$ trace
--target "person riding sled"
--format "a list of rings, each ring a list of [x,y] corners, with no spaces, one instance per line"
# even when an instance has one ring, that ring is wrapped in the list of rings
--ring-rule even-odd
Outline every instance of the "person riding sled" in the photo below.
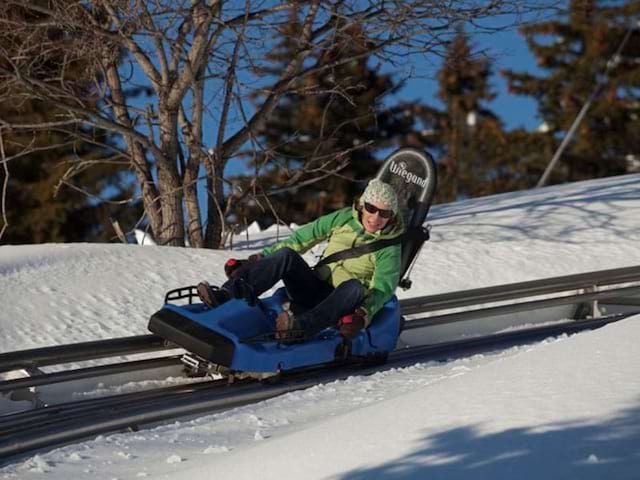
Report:
[[[402,216],[398,211],[398,199],[392,186],[374,178],[368,184],[359,201],[352,207],[346,207],[323,216],[299,228],[288,238],[263,249],[261,253],[252,255],[246,260],[229,260],[224,266],[229,280],[219,287],[213,287],[204,281],[197,284],[197,292],[202,302],[213,308],[233,298],[247,299],[252,302],[282,279],[292,304],[303,308],[304,312],[295,314],[286,308],[276,318],[276,339],[283,339],[291,331],[304,331],[304,338],[311,338],[327,327],[337,327],[345,338],[352,338],[369,325],[374,316],[393,295],[399,281],[401,265],[401,243],[392,241],[368,253],[327,263],[320,262],[315,268],[310,268],[301,255],[320,242],[329,240],[322,259],[339,252],[386,239],[395,239],[403,234],[404,226]]]

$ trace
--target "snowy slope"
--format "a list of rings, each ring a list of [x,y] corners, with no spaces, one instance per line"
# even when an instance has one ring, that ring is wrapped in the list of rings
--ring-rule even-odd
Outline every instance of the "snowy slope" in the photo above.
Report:
[[[0,478],[189,478],[343,478],[604,478],[640,478],[640,386],[634,374],[639,366],[640,316],[602,329],[493,354],[438,364],[423,364],[325,385],[233,411],[128,434],[106,436],[19,461],[0,469]],[[430,219],[432,235],[413,272],[414,289],[399,296],[406,297],[640,264],[640,176],[634,175],[490,197],[434,207]],[[236,243],[242,252],[215,252],[172,248],[82,244],[0,247],[0,352],[50,345],[145,333],[149,315],[161,305],[165,290],[207,279],[216,284],[223,279],[222,264],[229,256],[245,256],[273,238],[263,234]]]
[[[251,478],[255,471],[255,458],[260,460],[261,479],[315,478],[369,479],[374,478],[443,478],[529,479],[553,478],[600,479],[613,472],[612,478],[637,478],[640,473],[640,386],[634,381],[640,368],[640,355],[636,354],[640,328],[640,316],[595,333],[587,333],[546,343],[479,367],[474,364],[457,366],[445,379],[396,398],[380,400],[370,406],[353,409],[348,403],[340,414],[289,434],[277,435],[269,442],[232,452],[214,463],[184,469],[165,476],[173,479],[204,478],[208,469],[214,466],[218,478]],[[359,394],[366,398],[370,395],[365,386]]]

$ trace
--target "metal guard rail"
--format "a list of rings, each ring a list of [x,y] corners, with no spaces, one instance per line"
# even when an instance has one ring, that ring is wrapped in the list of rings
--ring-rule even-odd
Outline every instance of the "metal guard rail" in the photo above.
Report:
[[[500,314],[506,314],[533,308],[542,308],[555,305],[584,302],[599,299],[625,295],[630,296],[640,295],[639,287],[618,288],[602,292],[588,291],[596,287],[605,287],[640,281],[640,266],[626,267],[510,284],[400,300],[401,314],[406,315],[430,312],[525,298],[540,295],[559,294],[565,292],[584,290],[584,292],[558,298],[545,299],[442,315],[407,321],[404,329],[409,329],[467,320]],[[165,344],[164,340],[154,335],[140,335],[128,337],[33,349],[0,354],[0,372],[24,368],[26,369],[58,364],[172,348]]]
[[[521,298],[580,290],[636,282],[640,282],[640,266],[611,269],[523,282],[454,292],[413,298],[400,301],[402,315],[408,315],[463,307],[512,300]]]
[[[143,335],[62,345],[25,350],[0,354],[0,372],[4,372],[19,369],[31,369],[49,365],[55,365],[72,362],[125,355],[134,353],[161,350],[168,348],[164,340],[156,335]]]
[[[75,416],[73,411],[64,410],[59,418],[52,417],[45,421],[23,422],[21,418],[16,425],[9,417],[2,428],[11,432],[0,439],[0,465],[14,456],[68,442],[127,428],[138,428],[143,425],[184,416],[215,412],[268,399],[286,393],[333,381],[354,374],[354,370],[346,366],[325,371],[319,369],[315,374],[298,376],[293,375],[291,379],[284,378],[282,383],[271,385],[253,383],[237,385],[241,388],[217,389],[218,395],[212,394],[211,388],[214,384],[191,385],[187,389],[172,387],[163,391],[164,395],[159,397],[155,391],[142,394],[125,394],[109,399],[103,399],[99,405],[93,404],[86,409],[81,406],[80,414]],[[525,331],[508,332],[488,337],[467,339],[428,346],[394,351],[390,357],[388,367],[400,367],[431,359],[449,358],[455,354],[466,354],[482,348],[507,346],[515,342],[534,341],[551,335],[591,328],[596,328],[616,319],[597,319],[560,326],[553,325]],[[359,375],[376,372],[380,367],[375,366],[367,368],[360,368],[355,371]]]

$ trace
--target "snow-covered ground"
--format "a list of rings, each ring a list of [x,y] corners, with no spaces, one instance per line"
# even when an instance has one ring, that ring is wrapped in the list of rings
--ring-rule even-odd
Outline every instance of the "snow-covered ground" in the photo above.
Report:
[[[312,478],[355,479],[461,478],[640,479],[640,352],[640,315],[595,331],[552,339],[534,345],[442,363],[428,363],[335,382],[224,413],[173,423],[133,433],[108,435],[14,462],[0,469],[0,478],[41,479],[211,478]],[[431,215],[432,239],[425,247],[413,273],[414,288],[398,294],[402,298],[640,264],[640,174],[483,198],[434,207]],[[268,233],[235,242],[241,252],[218,252],[148,246],[101,245],[0,246],[0,353],[22,349],[146,333],[147,318],[161,305],[165,290],[207,279],[219,284],[223,277],[221,265],[229,256],[244,256],[274,238]],[[0,412],[13,410],[8,400],[0,398]]]

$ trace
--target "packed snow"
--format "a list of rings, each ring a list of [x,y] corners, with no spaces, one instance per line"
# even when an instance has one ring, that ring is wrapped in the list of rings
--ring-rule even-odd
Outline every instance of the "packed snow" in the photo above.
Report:
[[[637,479],[640,474],[640,357],[637,346],[640,335],[640,315],[594,331],[548,339],[538,343],[442,362],[429,362],[336,381],[222,413],[172,422],[135,432],[106,435],[9,462],[0,469],[0,478],[41,479],[91,478],[96,479],[163,478],[177,480],[200,478],[267,479],[321,478],[350,480],[380,478],[602,479]],[[412,273],[414,288],[397,294],[404,298],[640,264],[640,174],[620,177],[488,197],[434,207],[431,213],[432,237],[423,250]],[[223,279],[222,263],[231,256],[244,257],[275,239],[275,233],[253,230],[236,238],[234,251],[210,251],[152,246],[75,244],[71,245],[0,246],[0,353],[30,348],[147,333],[147,318],[160,307],[165,291],[205,279],[219,284]],[[157,382],[164,385],[182,381],[173,371],[160,378],[119,384],[117,379],[91,386],[85,383],[71,393],[78,398],[139,388],[140,383]],[[0,397],[0,414],[27,408],[27,403]]]

